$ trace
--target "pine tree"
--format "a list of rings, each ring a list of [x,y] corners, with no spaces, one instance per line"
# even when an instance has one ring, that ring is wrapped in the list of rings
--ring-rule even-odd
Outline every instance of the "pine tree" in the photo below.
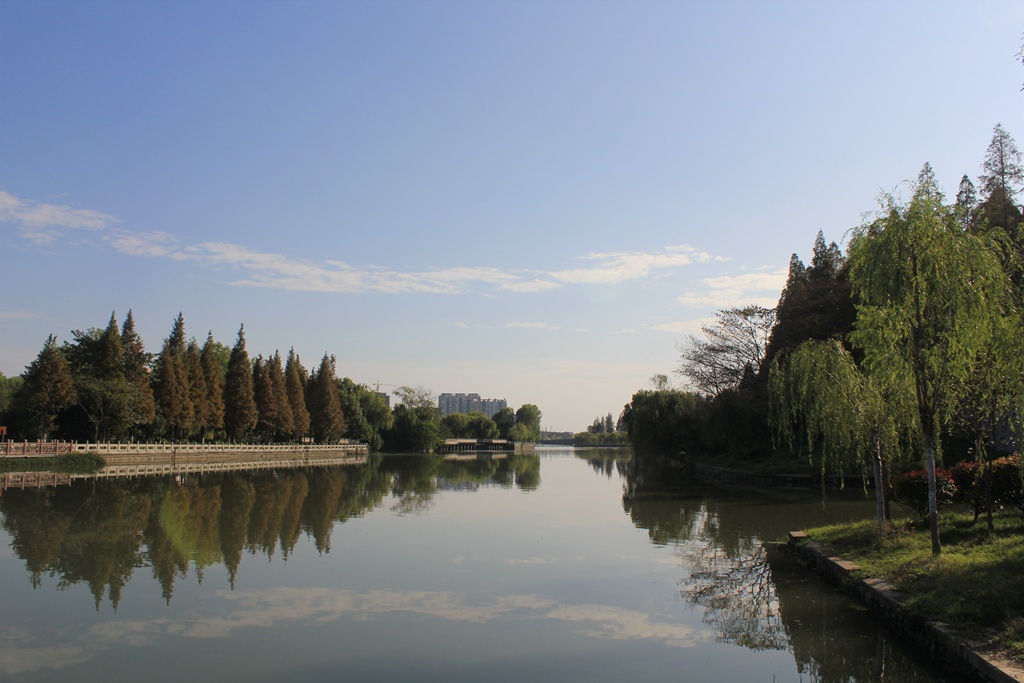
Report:
[[[257,419],[256,432],[269,441],[274,433],[277,420],[278,408],[274,401],[273,390],[268,371],[268,362],[263,359],[261,354],[252,363],[252,379],[254,399],[257,409]]]
[[[287,397],[293,422],[292,436],[297,439],[301,439],[309,434],[310,418],[305,398],[305,389],[304,380],[306,376],[306,372],[293,348],[289,352],[285,367],[285,380]]]
[[[206,403],[205,428],[215,431],[224,428],[224,376],[217,353],[216,344],[211,331],[202,349],[201,356],[201,362],[207,396]]]
[[[1014,140],[1002,126],[997,124],[994,129],[992,139],[986,153],[982,166],[983,172],[979,177],[981,184],[982,200],[979,206],[979,222],[987,222],[988,228],[1002,228],[1008,235],[1017,238],[1018,244],[1022,241],[1016,233],[1024,218],[1016,200],[1017,193],[1024,184],[1024,166],[1021,155]]]
[[[152,362],[152,354],[146,352],[141,338],[136,332],[132,310],[129,310],[122,327],[121,338],[124,355],[124,374],[130,388],[131,396],[130,400],[133,426],[150,424],[155,418],[156,410],[149,369]]]
[[[976,223],[977,203],[977,197],[975,187],[968,176],[964,174],[961,179],[958,190],[955,207],[956,212],[961,225],[965,229],[973,229]]]
[[[224,392],[224,423],[228,436],[233,440],[241,439],[256,426],[258,415],[253,392],[251,364],[246,350],[244,334],[244,325],[241,325],[236,343],[232,350],[225,379]]]
[[[191,428],[205,433],[209,425],[209,417],[210,409],[208,405],[208,393],[205,380],[205,374],[202,366],[201,351],[194,337],[189,341],[184,358],[184,363],[189,389],[189,399],[193,407],[193,417]]]
[[[294,421],[291,407],[289,403],[286,382],[283,365],[279,352],[275,351],[275,355],[268,360],[267,371],[274,403],[277,408],[277,419],[274,427],[278,436],[283,437],[290,436],[294,430]]]
[[[341,437],[345,430],[345,419],[341,409],[339,397],[335,379],[336,358],[325,353],[318,370],[311,376],[307,390],[312,435],[320,443],[330,443]]]
[[[197,420],[189,382],[189,372],[186,360],[187,349],[183,316],[179,313],[158,357],[155,378],[154,394],[159,408],[172,434],[178,437],[185,437],[193,428]]]
[[[823,234],[820,230],[815,240],[811,267],[806,267],[795,253],[791,256],[788,279],[776,309],[776,318],[758,374],[759,378],[767,378],[766,371],[773,358],[783,349],[794,348],[806,340],[845,339],[853,327],[855,311],[850,291],[847,263],[835,242],[826,245]]]
[[[45,439],[55,427],[55,418],[60,411],[78,401],[70,367],[57,344],[56,338],[50,334],[36,359],[32,361],[21,376],[23,382],[16,395],[16,405],[27,413],[31,423],[31,429],[36,438]]]

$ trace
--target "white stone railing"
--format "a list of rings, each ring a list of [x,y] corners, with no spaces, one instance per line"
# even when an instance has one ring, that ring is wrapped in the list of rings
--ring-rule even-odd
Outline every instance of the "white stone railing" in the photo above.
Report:
[[[73,443],[71,452],[80,453],[94,453],[99,455],[112,454],[233,453],[292,453],[296,452],[309,453],[349,451],[366,445],[362,443],[350,440],[343,440],[338,444],[305,444],[301,443],[281,444],[210,444],[176,443]]]

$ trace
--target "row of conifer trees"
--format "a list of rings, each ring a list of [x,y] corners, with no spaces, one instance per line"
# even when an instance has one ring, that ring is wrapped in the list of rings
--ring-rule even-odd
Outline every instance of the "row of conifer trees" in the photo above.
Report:
[[[178,315],[158,355],[147,352],[136,328],[131,310],[120,325],[114,312],[106,327],[72,332],[73,339],[61,345],[51,334],[36,358],[13,384],[4,419],[11,437],[34,439],[59,438],[73,440],[195,440],[218,439],[275,442],[296,441],[309,436],[324,444],[348,437],[374,441],[375,433],[362,414],[360,402],[372,404],[374,400],[386,410],[383,400],[350,380],[336,381],[336,358],[325,353],[318,367],[308,373],[293,348],[283,360],[279,352],[251,359],[246,348],[244,325],[240,327],[235,345],[229,348],[208,335],[202,347],[195,338],[187,338],[183,314]]]

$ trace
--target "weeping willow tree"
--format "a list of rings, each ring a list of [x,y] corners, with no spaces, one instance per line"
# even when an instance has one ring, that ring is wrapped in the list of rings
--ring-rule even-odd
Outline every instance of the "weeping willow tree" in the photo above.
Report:
[[[907,400],[908,392],[890,392],[861,371],[851,355],[838,339],[807,341],[796,348],[782,353],[771,363],[769,376],[770,420],[776,435],[785,446],[806,452],[811,462],[818,461],[823,477],[828,474],[843,475],[855,469],[860,473],[872,472],[875,481],[876,507],[879,535],[884,536],[887,530],[886,479],[893,462],[906,456],[914,442],[914,404]]]
[[[941,425],[956,415],[977,360],[986,349],[1002,344],[999,322],[1012,311],[1011,287],[992,239],[962,230],[953,207],[945,204],[930,165],[926,164],[913,187],[912,201],[905,206],[892,197],[885,197],[879,217],[863,225],[855,234],[849,246],[850,279],[857,302],[857,321],[850,340],[863,351],[865,373],[892,395],[904,394],[916,404],[916,428],[923,447],[929,490],[929,522],[933,555],[940,554],[935,477],[936,449]]]

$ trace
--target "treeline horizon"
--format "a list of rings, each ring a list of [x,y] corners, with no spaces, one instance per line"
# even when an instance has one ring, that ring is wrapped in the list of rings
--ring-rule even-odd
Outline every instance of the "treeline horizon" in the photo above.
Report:
[[[1024,209],[1017,199],[1024,186],[1024,167],[1014,139],[998,124],[982,163],[978,186],[964,173],[953,200],[947,200],[927,162],[908,187],[909,201],[883,194],[876,215],[854,231],[846,254],[818,231],[809,265],[793,253],[787,279],[775,309],[752,305],[717,311],[714,321],[679,345],[679,364],[674,373],[684,380],[683,388],[672,387],[668,375],[654,375],[651,388],[636,391],[620,420],[637,450],[680,458],[689,452],[753,459],[769,457],[777,447],[802,452],[823,468],[870,473],[869,440],[887,430],[886,456],[892,464],[913,464],[927,435],[936,437],[934,447],[956,457],[986,458],[986,453],[1016,447],[1008,419],[1024,401],[1024,340],[1015,335],[1024,325]],[[885,411],[904,420],[902,425],[861,425],[859,416],[868,413],[864,398],[853,393],[869,383],[888,398]],[[850,369],[844,376],[818,352],[828,346]],[[804,359],[803,375],[795,373],[798,360]]]
[[[441,416],[429,389],[404,387],[395,392],[403,401],[392,410],[382,395],[346,377],[338,379],[336,356],[325,353],[317,366],[308,372],[293,346],[283,360],[279,349],[272,356],[249,358],[242,324],[233,348],[216,341],[210,331],[202,345],[186,334],[184,316],[179,313],[159,353],[149,353],[135,329],[133,310],[121,322],[113,311],[106,327],[72,331],[72,339],[61,344],[51,333],[39,353],[20,376],[6,379],[0,372],[0,420],[10,439],[58,439],[72,441],[146,441],[289,443],[311,439],[317,443],[336,443],[344,439],[368,444],[370,449],[433,451],[444,438],[504,438],[529,442],[539,438],[541,410],[527,403],[515,411],[506,407],[492,418],[478,414]]]

